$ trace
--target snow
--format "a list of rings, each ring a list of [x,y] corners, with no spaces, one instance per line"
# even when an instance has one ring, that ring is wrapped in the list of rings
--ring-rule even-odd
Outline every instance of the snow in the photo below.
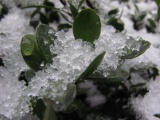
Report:
[[[0,93],[1,97],[0,104],[0,114],[2,114],[6,116],[6,117],[13,118],[18,116],[20,117],[21,116],[28,111],[29,111],[28,106],[28,104],[25,97],[23,97],[24,95],[25,83],[23,82],[18,81],[18,78],[21,72],[28,68],[24,62],[22,57],[21,57],[19,44],[20,44],[22,36],[29,32],[27,31],[32,31],[32,28],[28,27],[29,21],[29,19],[26,19],[24,15],[17,9],[15,9],[5,17],[0,23],[0,29],[1,27],[0,34],[1,32],[0,39],[0,54],[2,59],[4,63],[4,67],[0,66]]]
[[[129,19],[129,14],[134,14],[135,9],[133,4],[132,2],[134,1],[130,0],[128,4],[129,6],[128,8],[126,4],[126,3],[121,3],[120,5],[118,1],[112,1],[114,2],[103,0],[101,0],[97,2],[97,6],[99,6],[100,10],[101,16],[104,17],[106,13],[110,10],[114,8],[119,8],[120,11],[123,10],[123,13],[121,19],[125,24],[125,29],[128,35],[134,36],[135,37],[140,36],[145,40],[151,42],[151,47],[142,55],[136,58],[131,60],[127,60],[123,65],[122,68],[129,71],[131,67],[132,68],[138,69],[145,68],[155,65],[157,65],[157,67],[160,71],[160,47],[159,49],[160,42],[159,40],[160,36],[159,32],[159,28],[158,26],[157,33],[158,34],[146,33],[148,32],[144,29],[143,29],[139,31],[134,30],[133,26],[133,22]],[[159,86],[160,82],[160,77],[158,77],[154,82],[153,80],[146,84],[149,91],[144,97],[140,96],[136,98],[133,97],[131,100],[131,103],[134,110],[137,115],[137,118],[140,118],[140,120],[159,120],[159,118],[157,118],[153,115],[160,113],[160,97],[158,93],[160,92]],[[136,3],[140,10],[141,11],[147,11],[147,18],[151,18],[154,17],[150,14],[155,14],[157,11],[157,7],[154,1],[143,2],[145,1],[143,0]],[[137,74],[133,72],[131,82],[134,84],[147,82],[145,80]],[[160,26],[160,24],[157,25]]]
[[[74,39],[72,30],[71,28],[68,32],[60,31],[56,33],[57,39],[53,42],[55,42],[54,46],[51,46],[51,50],[53,54],[58,54],[53,60],[54,62],[45,69],[38,71],[29,84],[29,86],[25,86],[25,82],[17,80],[21,72],[29,69],[25,63],[21,55],[20,49],[20,45],[21,39],[25,34],[33,34],[36,32],[29,25],[29,15],[31,10],[20,10],[15,6],[19,4],[25,5],[36,4],[42,4],[43,0],[28,0],[24,1],[16,0],[0,0],[3,3],[7,6],[11,8],[9,13],[0,22],[0,56],[4,63],[4,67],[0,65],[0,119],[9,119],[9,118],[18,120],[23,116],[30,111],[30,96],[37,96],[38,98],[42,98],[46,97],[54,100],[58,104],[62,104],[60,100],[64,95],[68,84],[75,83],[76,80],[83,72],[94,59],[97,56],[104,51],[107,51],[102,62],[97,71],[101,73],[106,77],[110,74],[110,71],[116,70],[123,61],[119,56],[123,55],[124,51],[123,47],[126,47],[126,43],[128,36],[132,36],[135,38],[140,35],[143,39],[152,43],[151,47],[142,55],[134,59],[128,60],[123,64],[122,68],[128,71],[132,68],[139,69],[155,65],[160,69],[160,40],[159,42],[160,34],[158,33],[154,34],[148,33],[143,29],[139,31],[135,31],[133,28],[133,23],[129,18],[129,14],[133,14],[135,9],[132,1],[128,3],[121,4],[117,1],[106,0],[92,1],[96,3],[97,7],[99,7],[102,21],[108,11],[114,8],[120,8],[120,11],[124,10],[121,19],[125,24],[125,31],[127,35],[120,33],[116,33],[114,28],[110,26],[107,26],[102,23],[102,31],[99,39],[94,42],[95,46],[95,49],[92,48],[90,44],[81,40],[82,39],[76,40]],[[149,91],[144,97],[139,96],[136,98],[133,97],[130,101],[134,110],[138,117],[140,116],[142,120],[159,120],[155,117],[153,115],[160,112],[160,95],[158,94],[160,91],[160,76],[154,81],[147,82],[147,86]],[[95,86],[91,83],[88,83],[87,87],[90,86],[90,90],[88,93],[88,98],[86,99],[90,104],[93,107],[102,103],[106,101],[103,95],[99,92],[95,93],[97,90]],[[153,1],[145,2],[142,1],[137,3],[139,8],[148,12],[154,13],[157,9],[156,5]],[[134,72],[132,75],[132,83],[135,84],[146,81]],[[98,116],[95,117],[92,113],[91,115],[87,117],[87,120],[93,119],[93,116],[97,120],[101,119],[106,120],[111,118],[101,118]],[[60,2],[54,1],[56,6],[60,8],[63,7]],[[77,0],[73,1],[77,6]],[[126,6],[129,4],[130,8]]]

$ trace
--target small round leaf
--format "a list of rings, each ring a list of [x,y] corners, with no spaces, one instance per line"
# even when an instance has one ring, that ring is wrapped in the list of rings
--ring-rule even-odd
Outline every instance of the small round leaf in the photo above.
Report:
[[[101,24],[99,16],[98,16],[94,10],[90,9],[84,9],[86,10],[82,10],[76,17],[73,24],[73,32],[75,39],[83,39],[85,41],[93,43],[95,40],[99,38],[101,30]]]

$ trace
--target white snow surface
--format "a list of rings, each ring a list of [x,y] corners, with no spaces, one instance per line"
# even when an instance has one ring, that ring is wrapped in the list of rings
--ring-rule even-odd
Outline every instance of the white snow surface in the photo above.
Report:
[[[147,33],[145,29],[143,29],[139,31],[135,31],[133,28],[133,23],[129,18],[128,14],[133,14],[135,10],[131,0],[129,3],[130,7],[130,9],[124,4],[119,4],[118,1],[110,2],[112,1],[110,1],[101,0],[96,3],[100,6],[102,15],[103,15],[108,11],[113,8],[118,8],[121,10],[123,10],[123,14],[121,18],[122,20],[125,24],[125,28],[127,32],[128,35],[131,35],[135,37],[137,36],[141,36],[143,39],[148,41],[152,44],[150,48],[142,55],[136,58],[131,60],[127,60],[123,66],[126,70],[132,67],[139,69],[139,68],[154,64],[156,64],[158,69],[160,70],[160,34],[159,32],[155,34],[149,33]],[[148,83],[147,82],[147,86],[149,91],[144,97],[139,96],[136,98],[132,98],[131,101],[132,106],[134,110],[137,115],[137,118],[141,120],[159,120],[159,118],[157,118],[153,115],[159,113],[160,113],[160,86],[159,88],[160,82],[160,77],[157,77],[155,81],[153,80]],[[142,11],[144,10],[151,13],[155,13],[156,10],[157,12],[157,7],[154,1],[150,1],[146,2],[142,1],[138,1],[137,5]],[[132,74],[132,82],[136,84],[140,82],[144,82],[146,80],[142,79],[139,75],[134,74],[133,76]],[[147,16],[147,18],[150,18],[152,16]],[[108,7],[105,6],[109,3]],[[160,25],[160,24],[158,25],[159,27]]]
[[[17,81],[19,76],[22,71],[28,68],[24,62],[23,58],[21,57],[20,48],[19,46],[21,41],[22,36],[28,33],[30,32],[28,31],[34,31],[28,26],[29,24],[29,19],[28,19],[17,9],[13,9],[13,11],[6,16],[0,23],[0,34],[1,32],[0,39],[0,55],[3,60],[5,67],[0,67],[0,97],[1,95],[0,102],[0,114],[2,114],[6,116],[7,117],[12,118],[23,115],[25,113],[29,110],[27,102],[25,97],[24,96],[25,83],[23,82]]]
[[[57,32],[57,38],[55,41],[55,47],[51,47],[52,52],[59,54],[53,60],[54,62],[44,70],[37,72],[35,77],[33,78],[28,87],[26,87],[24,82],[18,80],[20,73],[25,70],[29,69],[25,63],[21,55],[20,50],[20,45],[21,39],[23,35],[32,33],[36,32],[29,26],[29,17],[25,13],[25,12],[15,7],[15,4],[21,4],[25,5],[34,3],[35,4],[41,4],[43,0],[26,0],[25,2],[21,0],[0,0],[9,7],[13,8],[7,16],[0,21],[0,56],[3,60],[5,67],[0,66],[0,114],[12,119],[20,119],[24,114],[29,112],[30,100],[30,96],[37,96],[42,99],[44,96],[56,101],[56,103],[60,103],[60,99],[65,93],[66,88],[69,83],[74,83],[79,76],[86,68],[93,59],[102,52],[107,51],[102,62],[98,69],[105,77],[108,75],[110,70],[114,70],[121,64],[121,60],[118,56],[123,55],[123,48],[125,47],[125,43],[127,39],[126,35],[119,33],[115,33],[115,29],[113,27],[102,24],[102,28],[100,38],[95,42],[95,49],[91,48],[89,43],[84,42],[81,40],[74,40],[73,34],[71,30],[66,33],[62,31]],[[118,1],[106,0],[97,0],[97,6],[99,6],[101,17],[102,15],[102,19],[108,11],[114,8],[118,8],[124,11],[121,18],[125,23],[125,27],[127,34],[135,37],[140,36],[146,40],[150,41],[152,45],[144,54],[136,58],[131,60],[127,60],[122,67],[128,71],[131,67],[140,68],[153,64],[157,65],[158,69],[160,69],[160,33],[152,34],[147,33],[145,29],[143,29],[137,32],[133,28],[133,24],[130,20],[128,14],[134,13],[134,7],[132,2],[133,1],[129,2],[130,8],[128,8],[126,4],[119,4]],[[160,112],[160,91],[160,76],[155,81],[151,81],[147,84],[149,92],[143,97],[139,96],[136,98],[132,98],[131,101],[133,108],[137,115],[137,117],[141,116],[141,120],[159,120],[155,117],[153,115]],[[155,3],[151,1],[145,3],[143,0],[137,4],[142,10],[146,10],[154,13],[157,8]],[[138,80],[143,79],[136,75],[132,77],[135,83],[139,82]],[[57,2],[56,3],[57,6],[61,7],[61,3]],[[105,101],[103,97],[102,96],[102,101]]]

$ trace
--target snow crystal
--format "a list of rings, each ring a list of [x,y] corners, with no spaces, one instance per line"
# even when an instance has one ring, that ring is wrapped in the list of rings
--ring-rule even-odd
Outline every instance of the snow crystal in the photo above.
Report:
[[[20,49],[20,47],[19,47],[22,36],[30,31],[32,31],[33,30],[28,27],[29,21],[29,20],[25,18],[23,14],[17,9],[13,9],[15,10],[10,13],[4,18],[2,20],[0,23],[0,34],[1,32],[0,39],[0,56],[2,59],[5,67],[1,66],[0,69],[0,113],[7,117],[12,118],[23,115],[26,112],[28,112],[28,104],[25,97],[23,97],[24,95],[25,83],[23,82],[17,81],[19,76],[22,71],[28,68],[24,62],[24,61],[21,56]]]

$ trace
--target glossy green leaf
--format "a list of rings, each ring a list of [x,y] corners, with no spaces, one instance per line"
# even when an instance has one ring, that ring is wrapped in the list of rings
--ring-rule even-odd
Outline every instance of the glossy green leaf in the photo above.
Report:
[[[50,46],[53,45],[54,45],[55,33],[53,29],[54,28],[49,27],[49,26],[44,24],[40,24],[36,29],[37,32],[36,35],[37,40],[38,44],[39,47],[47,62],[48,63],[52,63],[52,59],[54,56],[50,51]]]
[[[71,4],[70,5],[70,10],[73,16],[74,19],[78,14],[78,10]]]
[[[101,63],[104,57],[105,53],[104,51],[103,53],[99,54],[89,65],[86,69],[80,76],[78,79],[78,82],[80,79],[84,79],[93,73],[98,67]]]
[[[96,12],[94,10],[90,9],[84,9],[86,10],[82,10],[76,17],[73,24],[73,32],[75,39],[83,39],[85,41],[93,43],[93,42],[99,38],[101,30],[101,24],[100,19]]]
[[[126,53],[122,56],[120,57],[123,59],[131,59],[139,56],[145,52],[150,46],[151,45],[150,42],[146,41],[141,38],[140,37],[139,41],[136,41],[133,37],[129,37],[129,39],[127,39],[126,46],[124,49],[124,50]]]
[[[44,57],[41,52],[37,44],[37,41],[35,36],[31,35],[26,35],[22,38],[21,45],[21,52],[24,60],[29,67],[34,70],[37,71],[43,68],[44,67],[40,65],[46,62],[45,61]]]

